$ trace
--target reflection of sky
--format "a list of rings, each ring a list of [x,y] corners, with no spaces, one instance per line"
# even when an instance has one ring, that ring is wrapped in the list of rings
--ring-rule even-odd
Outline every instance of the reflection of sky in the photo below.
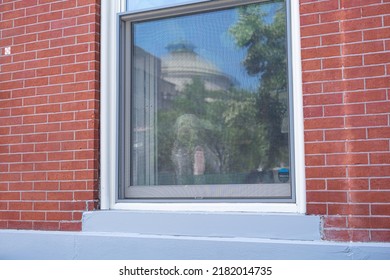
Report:
[[[193,3],[211,1],[209,0],[127,0],[127,11],[132,12],[138,11],[140,10],[153,9],[167,7],[177,5]]]
[[[136,45],[157,57],[162,57],[168,53],[167,45],[183,41],[189,42],[195,46],[195,52],[205,59],[210,61],[216,65],[221,71],[234,78],[242,88],[253,90],[257,88],[259,81],[259,77],[254,77],[247,75],[245,68],[241,65],[247,50],[238,48],[235,44],[232,36],[228,31],[236,22],[238,18],[237,9],[228,9],[219,11],[165,19],[139,23],[134,25],[134,40]],[[280,7],[280,3],[272,3],[262,4],[262,8],[269,13],[271,19],[277,7]],[[169,0],[169,2],[186,2],[183,0]],[[160,0],[159,2],[168,2]]]

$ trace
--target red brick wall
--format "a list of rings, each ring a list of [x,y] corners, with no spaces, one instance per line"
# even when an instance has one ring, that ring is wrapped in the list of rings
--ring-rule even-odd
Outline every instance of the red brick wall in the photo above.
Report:
[[[329,240],[376,241],[390,241],[390,155],[389,148],[390,128],[389,124],[390,102],[390,0],[301,0],[301,31],[305,128],[306,169],[307,183],[307,213],[324,215],[324,238]]]
[[[66,1],[32,0],[13,1],[9,0],[0,0],[0,199],[0,228],[21,229],[80,230],[82,212],[96,208],[98,187],[99,91],[99,12],[100,5],[98,0],[70,0]],[[5,51],[10,46],[11,55],[5,55]]]

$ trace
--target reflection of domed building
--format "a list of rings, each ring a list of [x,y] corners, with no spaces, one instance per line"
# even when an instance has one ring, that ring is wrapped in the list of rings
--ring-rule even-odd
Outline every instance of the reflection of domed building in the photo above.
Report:
[[[169,54],[161,58],[161,64],[162,78],[166,81],[175,85],[177,91],[181,91],[184,89],[185,85],[191,83],[194,78],[198,78],[203,81],[207,90],[225,90],[229,88],[233,85],[232,80],[227,75],[222,72],[212,63],[199,56],[194,50],[194,46],[185,42],[179,42],[168,46]]]

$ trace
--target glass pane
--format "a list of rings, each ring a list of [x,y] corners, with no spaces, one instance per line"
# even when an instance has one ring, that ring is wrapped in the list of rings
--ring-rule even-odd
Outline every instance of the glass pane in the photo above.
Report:
[[[127,0],[127,11],[132,12],[140,11],[141,10],[150,10],[152,9],[163,8],[172,6],[181,5],[200,2],[211,1],[209,0]]]
[[[132,28],[132,155],[132,186],[177,185],[195,185],[282,184],[289,185],[290,178],[289,126],[286,21],[285,1],[270,1],[210,12],[133,23]]]

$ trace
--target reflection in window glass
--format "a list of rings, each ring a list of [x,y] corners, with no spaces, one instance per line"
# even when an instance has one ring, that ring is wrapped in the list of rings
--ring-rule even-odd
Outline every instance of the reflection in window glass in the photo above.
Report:
[[[211,0],[127,0],[127,11],[133,12],[141,10],[155,9],[160,8],[168,7],[176,5],[180,5],[193,3],[209,1]]]
[[[203,13],[132,23],[132,53],[131,168],[131,186],[220,185],[234,185],[263,184],[281,186],[280,197],[291,195],[289,172],[290,163],[286,22],[285,1],[271,1]]]

